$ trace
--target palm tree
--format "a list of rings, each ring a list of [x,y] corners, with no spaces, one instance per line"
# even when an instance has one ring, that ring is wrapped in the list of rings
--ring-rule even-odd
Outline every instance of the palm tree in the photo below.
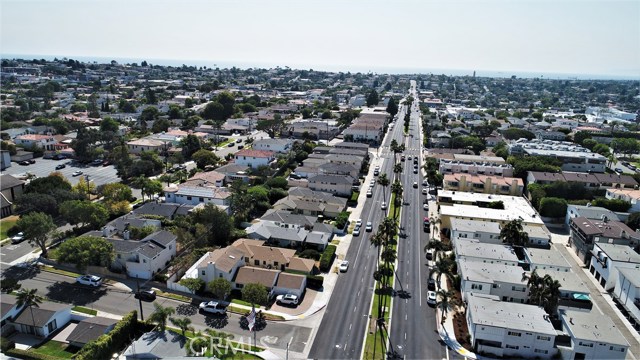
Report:
[[[159,326],[161,331],[165,331],[168,318],[175,313],[175,309],[172,307],[164,307],[154,302],[155,311],[151,315],[148,320],[151,322],[157,323]]]
[[[401,163],[396,163],[393,168],[393,173],[394,171],[396,181],[398,181],[400,174],[401,172],[402,174],[403,167]]]
[[[387,247],[382,253],[381,255],[381,259],[386,263],[384,264],[392,263],[397,259],[397,255],[395,250],[391,247]]]
[[[437,260],[433,269],[432,272],[436,274],[436,283],[439,290],[441,287],[440,282],[441,284],[441,279],[443,275],[449,280],[453,280],[452,267],[454,262],[448,257],[444,257]]]
[[[450,311],[454,310],[457,305],[457,302],[454,297],[455,293],[451,290],[439,289],[436,293],[436,297],[439,299],[436,304],[436,306],[441,312],[441,323],[443,324],[448,313]]]
[[[500,233],[500,237],[503,243],[507,243],[513,246],[526,246],[529,240],[528,234],[523,229],[522,225],[523,221],[522,216],[509,222],[502,228]]]
[[[443,252],[452,250],[452,248],[450,244],[446,244],[441,241],[436,240],[432,240],[424,247],[424,251],[425,253],[429,250],[433,250],[433,259],[437,259],[439,254]]]
[[[187,317],[182,318],[178,318],[170,317],[169,319],[172,324],[177,327],[181,330],[182,337],[186,338],[186,331],[188,330],[192,330],[194,329],[190,326],[191,322],[191,319]]]
[[[390,182],[385,172],[378,177],[377,182],[379,185],[383,186],[383,201],[386,202],[386,187],[388,187],[390,183]]]
[[[547,274],[544,278],[545,288],[545,292],[544,301],[543,305],[547,313],[552,316],[556,316],[560,295],[560,289],[562,286],[558,280],[554,280],[551,276]]]
[[[527,286],[529,289],[529,299],[530,303],[535,304],[540,304],[543,294],[543,278],[539,276],[535,270],[529,275],[524,271],[522,279],[527,281]]]
[[[29,308],[31,314],[33,325],[33,330],[35,335],[37,335],[37,332],[35,324],[35,320],[32,308],[35,307],[39,307],[39,304],[42,303],[43,299],[41,296],[37,295],[37,289],[23,289],[18,292],[16,299],[16,304],[18,308],[27,307]]]
[[[142,200],[144,201],[144,199],[145,189],[148,183],[149,179],[143,176],[139,176],[131,181],[131,187],[141,189]]]

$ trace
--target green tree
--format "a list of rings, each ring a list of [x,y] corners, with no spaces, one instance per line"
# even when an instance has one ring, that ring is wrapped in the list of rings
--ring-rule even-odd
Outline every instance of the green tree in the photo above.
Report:
[[[111,183],[100,186],[98,191],[103,198],[104,202],[109,203],[124,201],[129,201],[132,197],[132,192],[130,187],[121,183]]]
[[[169,127],[171,126],[171,122],[167,119],[161,118],[162,119],[155,120],[152,126],[151,131],[154,133],[160,133],[168,131]]]
[[[196,136],[192,134],[188,134],[181,142],[182,150],[182,154],[185,159],[191,159],[192,155],[201,149],[202,145],[200,139]]]
[[[149,180],[146,185],[145,189],[144,190],[144,194],[151,198],[155,195],[157,194],[161,194],[163,190],[163,186],[161,182],[157,180]]]
[[[225,115],[225,110],[223,105],[216,101],[212,101],[207,104],[204,109],[201,115],[204,119],[211,120],[226,120]]]
[[[207,166],[212,165],[216,165],[219,159],[213,152],[205,149],[200,149],[191,155],[192,160],[196,162],[198,168],[204,169]]]
[[[635,213],[631,213],[627,220],[626,224],[631,228],[631,229],[636,230],[640,229],[640,212],[633,212]]]
[[[205,281],[201,279],[197,278],[184,278],[179,281],[179,284],[185,287],[191,291],[194,294],[201,291],[204,287],[205,285]]]
[[[566,199],[554,197],[545,197],[540,200],[540,206],[539,211],[541,216],[556,218],[564,217],[566,214],[568,204]]]
[[[431,274],[435,275],[435,279],[438,290],[441,288],[441,280],[443,276],[449,280],[453,280],[453,273],[452,269],[455,263],[448,257],[444,257],[437,260],[432,270]]]
[[[46,243],[49,235],[56,227],[51,216],[40,212],[34,212],[21,216],[16,225],[24,234],[24,238],[31,244],[39,246],[42,252],[41,256],[47,258],[47,250]]]
[[[606,157],[611,153],[611,151],[610,147],[605,144],[599,143],[597,143],[597,144],[593,146],[592,151]],[[589,140],[592,140],[590,139],[586,139],[585,142]]]
[[[528,233],[523,230],[523,218],[519,218],[510,221],[501,228],[500,237],[503,243],[507,243],[513,246],[526,246],[529,241]]]
[[[32,320],[34,330],[36,330],[36,325],[35,318],[33,312],[33,307],[39,307],[43,300],[43,298],[37,294],[37,289],[23,289],[18,292],[16,299],[16,304],[17,308],[22,308],[24,307],[29,308]]]
[[[258,304],[262,305],[267,303],[268,299],[268,290],[264,285],[255,283],[251,283],[244,286],[241,291],[243,300],[249,302],[253,304]]]
[[[398,111],[398,107],[396,101],[392,96],[389,100],[386,110],[387,114],[388,112],[392,118],[396,115]]]
[[[164,307],[157,303],[154,303],[155,311],[151,315],[147,321],[158,324],[160,328],[160,331],[164,332],[166,328],[167,320],[169,317],[175,313],[175,309],[172,307]]]
[[[141,121],[153,121],[159,118],[160,114],[160,111],[154,106],[147,106],[142,112],[140,118]]]
[[[619,199],[615,199],[597,198],[591,202],[591,205],[595,207],[603,207],[609,210],[616,212],[626,212],[631,206],[630,202]]]
[[[80,225],[80,227],[89,226],[94,229],[101,227],[107,222],[109,213],[102,203],[96,203],[84,200],[70,200],[61,204],[60,209],[60,213],[66,221],[73,225]]]
[[[588,149],[593,151],[593,148],[599,143],[595,140],[591,139],[584,139],[583,143],[582,141],[582,146]]]
[[[157,104],[157,97],[154,90],[150,88],[147,88],[146,91],[146,102],[149,104]]]
[[[219,120],[225,120],[231,117],[234,113],[235,99],[234,95],[227,91],[223,91],[217,95],[216,99],[218,103],[220,103],[223,107],[223,114],[224,118]]]
[[[210,291],[214,294],[217,299],[224,300],[228,297],[232,290],[232,285],[227,279],[223,278],[218,278],[208,283],[208,287]]]
[[[366,101],[367,106],[369,106],[369,107],[377,105],[379,102],[379,96],[376,90],[374,88],[368,95]]]
[[[390,181],[387,176],[386,173],[381,173],[383,174],[380,174],[377,180],[377,183],[383,187],[383,201],[387,202],[386,192],[386,188],[390,185]]]
[[[205,237],[209,246],[226,246],[230,240],[233,228],[233,224],[232,220],[227,213],[211,203],[207,203],[204,207],[198,210],[194,211],[191,215],[193,222],[205,226],[207,230]]]
[[[113,244],[105,239],[100,237],[88,236],[81,236],[64,241],[55,251],[58,262],[74,264],[80,272],[84,272],[88,266],[97,266],[108,267],[114,259],[114,251]]]
[[[180,318],[170,317],[169,319],[172,324],[180,329],[182,337],[186,339],[186,331],[189,330],[193,330],[193,327],[190,326],[192,322],[190,318],[186,317]]]
[[[106,132],[117,133],[119,129],[119,125],[120,125],[116,120],[110,117],[106,117],[101,121],[100,126],[100,132],[104,133]]]
[[[436,293],[437,300],[436,307],[441,311],[441,324],[444,324],[447,314],[451,311],[455,309],[457,303],[455,300],[455,293],[451,290],[439,289]]]

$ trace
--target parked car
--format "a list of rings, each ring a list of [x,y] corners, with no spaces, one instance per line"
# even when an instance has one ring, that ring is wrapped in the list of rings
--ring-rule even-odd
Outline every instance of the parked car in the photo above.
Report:
[[[29,164],[35,164],[36,162],[36,160],[34,159],[30,159],[28,160],[27,160]]]
[[[238,139],[237,138],[236,143],[242,143],[242,139]]]
[[[426,259],[429,260],[433,260],[433,254],[434,254],[432,250],[428,250],[426,253]]]
[[[72,176],[76,177],[82,175],[83,173],[83,172],[79,170],[74,172],[73,171]]]
[[[367,197],[372,197],[372,191],[373,190],[369,189],[366,194]]]
[[[233,147],[235,144],[232,142],[231,142],[226,145],[229,147]]]
[[[615,172],[621,174],[619,173],[623,173],[623,169],[621,168],[615,168]]]
[[[280,304],[287,305],[297,305],[299,301],[299,299],[297,295],[291,294],[286,294],[284,295],[278,295],[276,298],[276,302]]]
[[[201,302],[199,305],[199,311],[215,314],[225,314],[226,312],[226,307],[219,303],[219,302],[214,301],[211,301],[207,302]]]
[[[105,160],[102,162],[102,166],[106,166],[111,165],[111,161],[107,160]]]
[[[415,174],[418,174],[418,169],[416,166],[413,170],[414,175]]]
[[[432,278],[431,277],[428,281],[428,287],[427,285],[428,290],[435,291],[436,289],[436,283],[434,279]]]
[[[437,295],[435,291],[428,291],[427,298],[427,304],[430,305],[435,306],[437,303]]]
[[[238,145],[238,149],[243,149],[244,147],[244,145]]]
[[[413,188],[418,188],[418,183],[417,182],[413,182]]]
[[[12,244],[16,244],[21,242],[24,241],[24,234],[23,232],[19,232],[11,238],[11,242]]]
[[[428,188],[422,188],[422,193],[423,195],[427,195],[428,193]]]
[[[66,168],[66,165],[64,164],[60,164],[56,166],[55,169],[58,170],[65,168]]]
[[[423,179],[422,184],[423,187],[427,187],[428,189],[429,185],[428,181],[427,179]]]
[[[387,205],[386,202],[382,202],[381,206],[381,210],[385,210],[387,209]]]
[[[92,167],[93,166],[97,166],[102,164],[104,160],[100,159],[96,159],[91,162]]]
[[[339,271],[341,272],[345,272],[347,271],[349,266],[349,262],[345,260],[341,262],[339,266]]]
[[[355,223],[356,228],[357,227],[360,227],[361,226],[363,222],[362,219],[357,219]]]
[[[76,282],[80,284],[85,285],[97,287],[101,286],[102,282],[102,278],[98,276],[94,275],[84,275],[77,278],[76,277]]]
[[[359,236],[360,234],[360,227],[358,226],[356,226],[353,231],[352,234],[352,236]]]
[[[26,166],[30,165],[30,162],[26,160],[23,161],[18,162],[18,164],[22,166]]]
[[[429,210],[429,206],[428,203],[424,203],[423,206],[423,210],[427,211]]]
[[[156,295],[155,291],[151,290],[141,290],[137,292],[136,292],[134,296],[134,298],[139,299],[143,301],[151,302],[155,300],[156,299]]]

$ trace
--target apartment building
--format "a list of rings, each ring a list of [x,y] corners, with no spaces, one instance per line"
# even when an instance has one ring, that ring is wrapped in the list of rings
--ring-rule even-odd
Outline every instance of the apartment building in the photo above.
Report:
[[[490,194],[498,194],[516,196],[521,196],[523,192],[524,186],[522,179],[518,178],[471,174],[444,174],[444,190],[472,192],[476,192]]]
[[[589,269],[591,273],[607,291],[612,290],[618,277],[618,272],[620,268],[640,269],[640,255],[630,247],[626,245],[620,245],[601,242],[593,244],[592,255],[590,262]]]
[[[569,309],[560,310],[560,318],[562,322],[563,332],[570,338],[568,343],[557,344],[557,347],[563,359],[572,360],[625,359],[629,345],[621,333],[610,318],[594,310],[588,312]]]
[[[439,172],[442,174],[466,174],[485,175],[507,177],[512,177],[514,171],[512,166],[506,163],[504,159],[500,157],[483,156],[463,154],[453,154],[453,159],[441,159],[439,165]]]
[[[569,241],[572,248],[581,260],[586,264],[590,264],[591,252],[594,244],[602,242],[613,244],[625,245],[633,247],[640,244],[640,234],[634,231],[625,224],[619,221],[609,221],[606,217],[601,220],[590,219],[583,217],[578,217],[570,219],[570,237]]]
[[[532,140],[521,139],[509,145],[509,154],[522,154],[532,156],[549,156],[560,160],[564,164],[560,167],[565,171],[603,173],[605,172],[607,159],[602,155],[593,152],[580,146],[570,142],[547,140],[540,140],[536,139]]]

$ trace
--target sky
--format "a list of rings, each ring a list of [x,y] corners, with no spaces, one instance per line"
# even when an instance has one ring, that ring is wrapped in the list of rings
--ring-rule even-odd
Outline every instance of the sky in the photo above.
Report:
[[[369,0],[107,0],[0,0],[0,54],[139,59],[155,63],[153,59],[183,60],[187,64],[235,64],[239,67],[265,66],[285,66],[320,70],[376,72],[408,72],[412,70],[456,69],[474,71],[585,74],[640,78],[640,0],[601,0],[597,1],[569,0],[401,0],[391,1]]]

